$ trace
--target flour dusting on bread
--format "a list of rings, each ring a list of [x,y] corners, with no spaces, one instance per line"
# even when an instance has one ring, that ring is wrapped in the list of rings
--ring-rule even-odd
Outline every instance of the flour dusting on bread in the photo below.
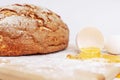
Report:
[[[32,54],[41,54],[53,52],[65,49],[68,45],[69,37],[69,31],[67,25],[61,20],[60,16],[48,9],[44,8],[29,4],[15,4],[6,6],[0,8],[0,35],[2,35],[3,39],[4,40],[0,42],[1,47],[3,45],[7,46],[4,49],[0,49],[0,56],[14,56]]]

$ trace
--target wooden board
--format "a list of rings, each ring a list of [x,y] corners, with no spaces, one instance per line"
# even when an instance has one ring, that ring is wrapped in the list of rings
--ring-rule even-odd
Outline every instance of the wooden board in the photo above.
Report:
[[[78,60],[74,60],[66,59],[66,55],[68,54],[72,54],[77,53],[77,52],[74,46],[69,46],[66,50],[58,52],[52,54],[44,55],[33,55],[29,56],[11,57],[0,57],[0,80],[112,80],[115,78],[116,74],[120,73],[120,67],[113,64],[104,63],[100,62],[82,61]]]

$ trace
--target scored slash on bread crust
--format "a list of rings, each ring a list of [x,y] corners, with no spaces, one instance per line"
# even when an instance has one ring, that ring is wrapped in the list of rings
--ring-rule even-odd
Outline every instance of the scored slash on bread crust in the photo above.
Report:
[[[45,8],[39,7],[34,5],[24,4],[15,4],[11,5],[3,7],[0,8],[0,56],[14,56],[32,54],[37,54],[37,53],[41,54],[48,53],[65,49],[68,45],[69,35],[69,31],[67,26],[61,19],[57,14]]]

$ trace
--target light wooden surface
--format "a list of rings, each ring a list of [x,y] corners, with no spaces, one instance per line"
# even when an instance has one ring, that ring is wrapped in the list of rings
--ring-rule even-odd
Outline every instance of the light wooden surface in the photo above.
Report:
[[[120,68],[117,64],[118,67],[115,66],[117,65],[111,64],[100,62],[93,62],[89,61],[73,60],[66,59],[66,55],[69,54],[76,54],[77,52],[77,50],[74,45],[69,45],[69,46],[66,50],[50,54],[46,55],[32,55],[28,56],[12,57],[0,57],[0,79],[3,80],[104,80],[104,78],[106,78],[105,80],[113,80],[116,75],[116,74],[120,73]]]

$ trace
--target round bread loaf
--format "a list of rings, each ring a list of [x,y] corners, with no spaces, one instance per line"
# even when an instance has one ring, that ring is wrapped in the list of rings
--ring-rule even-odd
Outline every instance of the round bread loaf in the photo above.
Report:
[[[0,56],[15,56],[33,54],[43,54],[57,51],[65,49],[68,45],[69,35],[69,31],[67,26],[61,19],[57,14],[45,8],[44,8],[29,4],[15,4],[6,6],[0,8]]]

